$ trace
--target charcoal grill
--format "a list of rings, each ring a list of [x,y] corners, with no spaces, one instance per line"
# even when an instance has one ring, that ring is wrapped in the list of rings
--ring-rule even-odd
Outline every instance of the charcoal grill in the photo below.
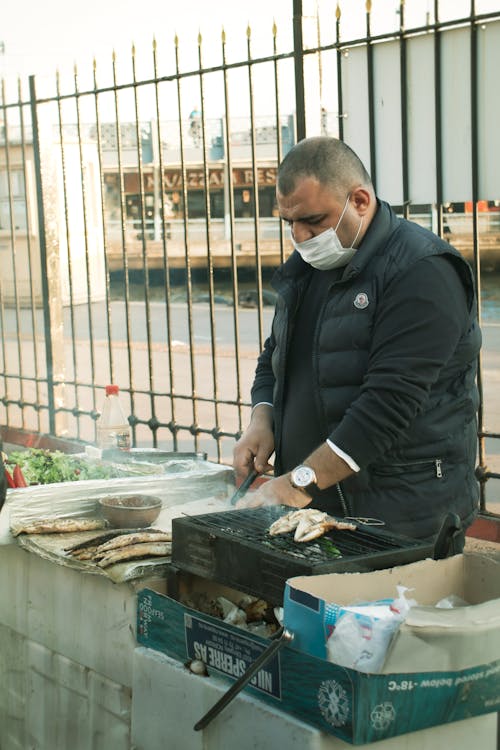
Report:
[[[280,505],[250,509],[234,510],[173,519],[172,565],[177,569],[202,577],[261,598],[275,605],[282,605],[286,579],[297,576],[349,572],[366,572],[409,563],[429,557],[436,559],[446,556],[450,550],[449,540],[463,534],[458,517],[451,513],[446,517],[437,542],[426,542],[388,532],[381,528],[359,523],[355,531],[332,530],[319,539],[306,543],[293,542],[293,533],[271,537],[268,532],[269,526],[279,517],[290,511],[289,507]],[[332,546],[340,552],[340,556],[335,556]]]

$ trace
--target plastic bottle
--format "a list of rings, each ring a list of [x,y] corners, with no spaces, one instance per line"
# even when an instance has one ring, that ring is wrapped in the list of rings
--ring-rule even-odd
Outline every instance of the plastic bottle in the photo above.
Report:
[[[103,450],[112,449],[129,450],[131,446],[131,429],[120,402],[119,395],[119,387],[116,385],[106,385],[106,396],[101,415],[97,423],[97,446]]]

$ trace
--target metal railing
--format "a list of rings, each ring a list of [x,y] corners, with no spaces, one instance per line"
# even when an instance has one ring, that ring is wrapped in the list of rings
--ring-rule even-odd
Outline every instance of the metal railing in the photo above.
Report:
[[[197,63],[187,70],[181,69],[178,40],[174,39],[173,70],[160,72],[157,42],[153,42],[149,78],[138,77],[135,49],[131,56],[131,78],[121,82],[114,55],[111,79],[102,85],[96,64],[86,85],[77,69],[65,89],[58,74],[51,93],[38,94],[38,81],[32,75],[27,92],[19,82],[17,97],[8,97],[2,86],[0,149],[0,251],[3,262],[0,292],[0,383],[0,422],[5,429],[92,443],[106,383],[117,382],[132,425],[135,445],[203,451],[216,460],[229,461],[233,445],[248,421],[250,387],[256,359],[268,331],[272,312],[271,270],[288,255],[288,246],[272,200],[272,171],[292,144],[306,135],[332,134],[359,146],[376,186],[389,185],[384,155],[383,80],[385,53],[398,62],[395,81],[397,136],[390,170],[398,172],[397,211],[452,239],[474,265],[481,300],[482,273],[497,263],[500,230],[492,196],[483,195],[480,174],[487,156],[480,146],[478,101],[497,96],[493,79],[483,80],[477,63],[480,28],[496,35],[500,13],[477,14],[472,6],[469,17],[439,20],[439,2],[424,24],[409,29],[402,2],[397,23],[385,33],[372,33],[372,3],[367,3],[364,36],[345,36],[340,3],[333,18],[321,19],[328,42],[307,39],[300,0],[293,1],[293,48],[279,51],[277,26],[270,30],[270,52],[265,56],[252,56],[252,30],[248,27],[245,52],[238,61],[229,59],[225,32],[221,34],[219,64],[204,67],[204,38],[198,37]],[[461,72],[470,92],[470,189],[450,199],[445,175],[451,161],[444,138],[446,35],[458,32],[468,39],[470,62]],[[413,147],[415,124],[410,73],[422,40],[432,41],[434,121],[430,132],[435,170],[425,196],[416,186]],[[490,442],[499,438],[498,428],[485,428],[494,388],[484,364],[480,361],[479,470],[486,508],[485,484],[500,475],[487,467]],[[350,111],[354,96],[367,113],[365,119]],[[353,80],[353,72],[362,59],[362,79]],[[195,119],[190,111],[194,100],[200,104]],[[488,211],[482,212],[480,199],[489,198]]]

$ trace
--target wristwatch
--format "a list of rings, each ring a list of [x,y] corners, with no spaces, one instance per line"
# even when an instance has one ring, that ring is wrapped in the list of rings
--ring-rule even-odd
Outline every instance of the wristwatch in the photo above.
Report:
[[[302,464],[293,469],[290,474],[290,481],[293,487],[306,493],[311,495],[311,491],[317,486],[317,478],[314,470],[309,466]]]

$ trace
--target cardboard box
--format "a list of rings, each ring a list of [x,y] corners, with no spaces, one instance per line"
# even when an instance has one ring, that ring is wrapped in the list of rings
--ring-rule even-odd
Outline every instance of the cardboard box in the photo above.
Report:
[[[289,579],[286,586],[284,608],[285,626],[295,634],[292,646],[284,647],[258,674],[249,688],[264,700],[321,729],[355,745],[373,742],[425,728],[500,710],[500,563],[490,558],[472,552],[439,561],[428,560],[373,573],[336,574]],[[185,607],[170,598],[144,589],[139,595],[138,616],[138,642],[182,661],[200,657],[219,674],[235,679],[255,660],[269,642]],[[325,636],[324,603],[351,604],[394,596],[398,584],[412,588],[411,596],[423,605],[414,608],[394,639],[381,674],[365,674],[330,663],[323,658]],[[451,610],[431,606],[452,593],[470,602],[471,606]]]

